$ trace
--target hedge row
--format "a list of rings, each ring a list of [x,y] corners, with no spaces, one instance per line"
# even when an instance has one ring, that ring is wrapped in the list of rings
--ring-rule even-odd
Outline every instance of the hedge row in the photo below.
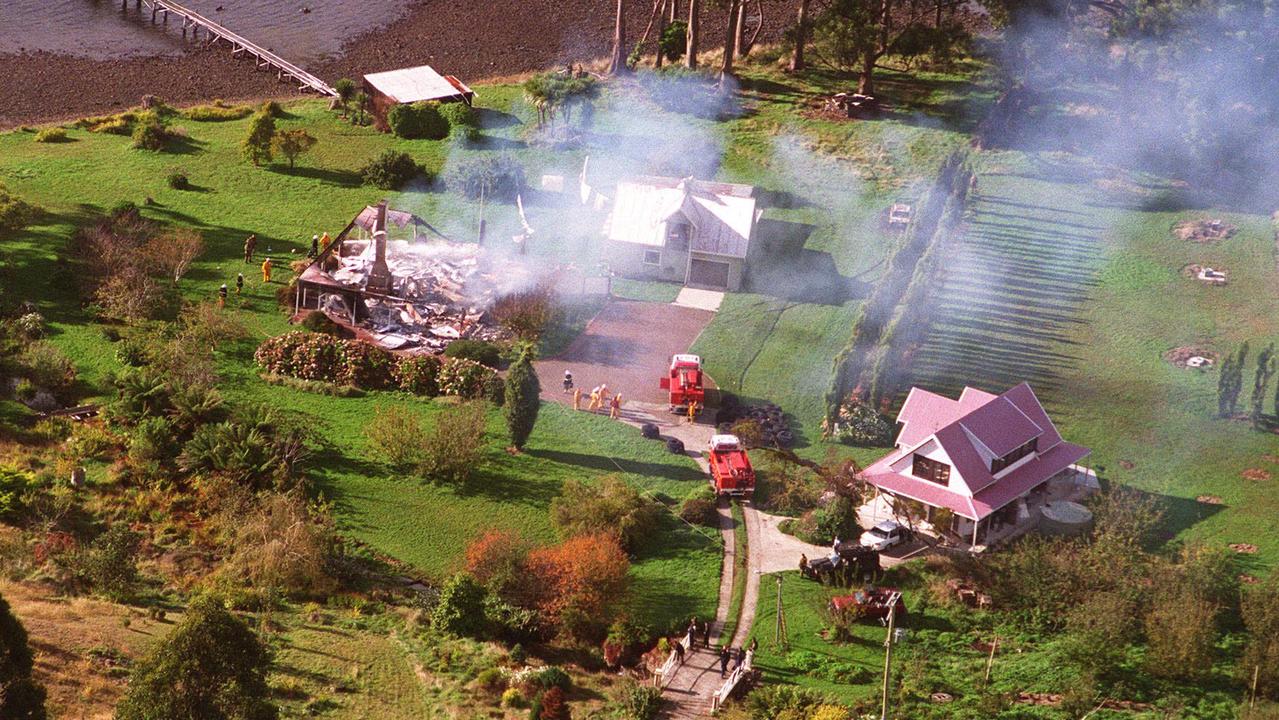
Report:
[[[322,381],[370,390],[397,389],[424,396],[451,395],[469,398],[485,398],[502,403],[502,381],[493,369],[468,359],[431,356],[398,356],[364,341],[337,338],[331,335],[296,331],[267,339],[255,351],[255,361],[268,373],[311,381]]]

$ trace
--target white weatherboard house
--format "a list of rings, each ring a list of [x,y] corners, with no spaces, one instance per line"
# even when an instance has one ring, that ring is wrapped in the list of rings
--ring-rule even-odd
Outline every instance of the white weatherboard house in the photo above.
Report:
[[[740,289],[752,255],[753,236],[762,210],[757,209],[753,186],[702,181],[689,178],[640,177],[619,182],[606,228],[605,257],[612,270],[624,276],[681,282],[689,286],[732,291]]]

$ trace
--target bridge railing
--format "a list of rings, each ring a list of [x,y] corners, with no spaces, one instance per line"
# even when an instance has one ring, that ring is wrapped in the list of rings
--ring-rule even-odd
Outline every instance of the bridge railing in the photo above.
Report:
[[[753,665],[754,651],[747,651],[741,663],[734,669],[720,689],[712,697],[711,713],[717,712],[732,693],[738,684],[751,670]]]
[[[680,653],[673,649],[664,663],[654,676],[654,686],[661,691],[670,683],[682,662]],[[692,651],[693,643],[692,633],[691,632],[675,642],[682,647],[685,655]]]

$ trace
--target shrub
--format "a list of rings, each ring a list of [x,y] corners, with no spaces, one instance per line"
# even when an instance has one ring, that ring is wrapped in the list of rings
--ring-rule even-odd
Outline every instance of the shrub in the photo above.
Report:
[[[420,173],[421,169],[413,159],[406,153],[388,149],[376,158],[368,163],[360,172],[364,183],[386,190],[396,190]]]
[[[676,20],[668,25],[663,31],[658,42],[660,50],[668,61],[673,62],[678,60],[684,55],[687,45],[687,22],[683,20]]]
[[[439,389],[441,394],[473,399],[485,396],[489,378],[497,376],[494,370],[479,363],[462,358],[446,358],[442,359],[438,380]]]
[[[444,357],[467,359],[495,369],[500,365],[501,351],[499,347],[493,343],[482,340],[472,339],[459,339],[449,344],[444,351]]]
[[[57,143],[66,142],[69,140],[65,128],[55,127],[48,127],[40,130],[34,137],[34,142],[45,143]]]
[[[526,567],[531,545],[515,532],[494,529],[487,532],[469,544],[465,553],[467,571],[493,592],[505,598],[515,595],[528,576]]]
[[[289,167],[293,168],[298,157],[309,152],[318,142],[317,138],[309,134],[305,129],[297,128],[277,132],[272,136],[271,147],[273,153],[283,156],[289,161]]]
[[[19,360],[27,376],[36,384],[48,390],[57,397],[64,400],[69,398],[76,381],[77,375],[74,363],[56,346],[46,341],[37,341],[29,344],[20,355]]]
[[[340,384],[369,389],[382,389],[391,386],[395,358],[393,354],[373,344],[357,340],[348,340],[337,343],[338,351],[336,373],[333,379]]]
[[[484,608],[485,590],[473,577],[466,573],[458,573],[449,579],[441,590],[439,599],[431,614],[431,623],[436,630],[456,635],[472,637],[482,637],[484,632]]]
[[[719,516],[715,501],[702,497],[692,497],[687,499],[682,504],[679,512],[680,518],[689,523],[710,527],[716,527],[719,523]]]
[[[516,644],[510,648],[509,654],[510,662],[518,664],[524,664],[527,660],[527,653],[522,644]]]
[[[439,394],[439,376],[441,368],[441,362],[439,358],[433,355],[416,355],[401,358],[393,370],[394,381],[400,389],[414,394],[429,397],[433,397]]]
[[[474,108],[464,102],[454,102],[441,104],[438,109],[440,114],[449,125],[450,133],[455,137],[459,137],[469,142],[473,142],[479,139],[481,130],[479,117]]]
[[[25,508],[23,501],[23,497],[34,481],[34,476],[27,472],[8,466],[0,466],[0,518],[9,521],[15,520]]]
[[[268,100],[263,103],[260,108],[260,112],[273,118],[280,118],[286,114],[278,101]]]
[[[833,433],[833,437],[840,442],[857,446],[872,447],[885,447],[892,444],[894,428],[888,419],[868,404],[853,400],[840,407],[838,421],[840,425],[839,430]]]
[[[515,688],[508,688],[502,693],[501,700],[501,706],[505,708],[523,708],[526,704],[526,699],[519,689]]]
[[[116,709],[117,720],[146,720],[150,718],[180,718],[232,717],[274,720],[279,712],[268,700],[270,691],[265,679],[271,663],[270,654],[245,623],[213,600],[205,599],[192,604],[181,622],[166,636],[156,642],[131,673],[125,696]]]
[[[0,185],[0,233],[12,233],[23,229],[34,219],[35,213],[34,207],[16,197],[9,194],[3,185]]]
[[[89,128],[90,132],[115,134],[125,136],[131,135],[132,131],[132,123],[124,117],[115,117],[96,124]]]
[[[496,638],[508,641],[533,640],[538,638],[540,627],[540,618],[535,610],[516,606],[490,593],[485,599],[485,618],[491,631]]]
[[[221,100],[214,100],[212,104],[197,106],[185,110],[182,114],[187,118],[194,121],[216,122],[243,119],[253,113],[253,108],[248,105],[229,105]]]
[[[168,133],[162,123],[158,120],[153,119],[148,121],[136,123],[132,132],[133,148],[154,151],[160,151],[164,149],[168,140]]]
[[[564,691],[558,687],[553,687],[545,692],[540,699],[540,708],[535,720],[571,720],[571,714],[564,696]]]
[[[418,414],[399,405],[387,405],[377,407],[371,420],[365,428],[365,434],[370,443],[389,464],[404,471],[415,470],[422,461],[421,439],[424,434]]]
[[[540,284],[531,288],[504,295],[495,301],[489,311],[492,318],[503,328],[520,340],[528,342],[536,342],[555,319],[559,310],[555,302],[555,291],[551,284]]]
[[[612,612],[614,605],[624,599],[628,585],[629,560],[612,534],[579,536],[552,547],[535,550],[529,557],[530,575],[545,580],[536,603],[547,625],[557,626],[568,635],[580,639],[598,638]]]
[[[435,426],[422,440],[422,459],[420,469],[422,475],[432,480],[453,483],[464,483],[470,479],[483,458],[486,409],[482,403],[468,402],[446,409],[437,416]]]
[[[662,701],[661,691],[654,687],[633,682],[627,684],[621,692],[621,706],[626,720],[653,720],[657,715],[661,707]]]
[[[247,134],[241,144],[242,152],[245,158],[251,161],[255,167],[264,162],[269,162],[272,158],[272,139],[275,134],[275,123],[273,115],[264,111],[260,111],[251,118]]]
[[[301,323],[302,327],[312,332],[336,336],[340,334],[339,326],[323,312],[316,311],[308,314]]]
[[[634,551],[642,539],[654,531],[660,517],[660,511],[656,504],[642,496],[623,479],[613,476],[602,478],[598,485],[571,479],[565,482],[561,495],[551,502],[552,521],[560,535],[567,538],[599,534],[607,534],[615,536],[623,549]]]
[[[490,200],[513,202],[517,194],[521,192],[525,186],[525,174],[522,165],[512,156],[505,154],[496,156],[487,156],[465,160],[456,165],[446,173],[445,182],[449,189],[469,198],[478,198],[482,195]]]
[[[1268,579],[1262,583],[1254,586],[1244,594],[1241,606],[1241,614],[1244,625],[1248,632],[1248,638],[1243,655],[1240,659],[1242,674],[1250,679],[1253,672],[1257,672],[1257,687],[1259,693],[1272,698],[1279,698],[1279,572],[1272,571]]]
[[[505,675],[500,668],[491,667],[483,670],[476,676],[476,684],[481,688],[487,692],[495,694],[504,692],[507,680]]]
[[[860,527],[857,520],[856,509],[853,502],[848,498],[842,495],[836,497],[815,512],[817,538],[821,541],[817,544],[829,544],[837,538],[844,539],[856,538],[860,533]]]
[[[334,584],[327,571],[336,541],[331,520],[327,516],[312,509],[304,496],[297,492],[284,493],[267,493],[257,498],[251,508],[231,514],[225,520],[236,529],[229,545],[234,550],[225,566],[238,577],[261,589],[281,592],[296,597],[316,596],[332,591]]]
[[[274,456],[269,438],[260,429],[230,422],[201,425],[196,429],[192,437],[184,446],[178,458],[179,468],[186,472],[210,471],[223,474],[243,482],[255,482],[269,476],[274,468]]]
[[[410,104],[396,104],[387,114],[387,123],[395,136],[407,139],[422,139],[441,140],[449,135],[449,123],[443,116],[435,103],[427,102],[419,102]]]
[[[183,171],[170,171],[166,178],[166,182],[170,188],[178,190],[185,190],[190,189],[191,185],[188,177]]]
[[[123,524],[116,524],[93,541],[78,563],[78,574],[97,591],[114,600],[121,601],[129,597],[137,583],[138,577],[136,562],[141,537]]]
[[[1145,618],[1145,627],[1148,647],[1146,657],[1148,671],[1157,676],[1188,680],[1204,677],[1211,671],[1215,654],[1217,609],[1196,586],[1177,578],[1156,582],[1157,586],[1151,597],[1150,606]]]
[[[805,717],[811,712],[825,703],[825,698],[815,690],[789,685],[772,685],[759,688],[747,696],[746,705],[751,718],[755,720],[773,720],[780,717]]]

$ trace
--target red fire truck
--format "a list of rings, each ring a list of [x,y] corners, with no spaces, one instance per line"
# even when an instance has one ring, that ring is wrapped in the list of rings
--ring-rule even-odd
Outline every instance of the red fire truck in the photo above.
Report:
[[[746,451],[739,439],[733,435],[713,435],[710,444],[709,463],[713,485],[717,494],[749,496],[753,493],[755,482],[755,475]]]
[[[700,356],[690,354],[677,354],[672,356],[668,375],[660,379],[660,387],[669,391],[669,403],[672,412],[677,412],[681,407],[686,408],[691,401],[703,407],[705,396]]]

